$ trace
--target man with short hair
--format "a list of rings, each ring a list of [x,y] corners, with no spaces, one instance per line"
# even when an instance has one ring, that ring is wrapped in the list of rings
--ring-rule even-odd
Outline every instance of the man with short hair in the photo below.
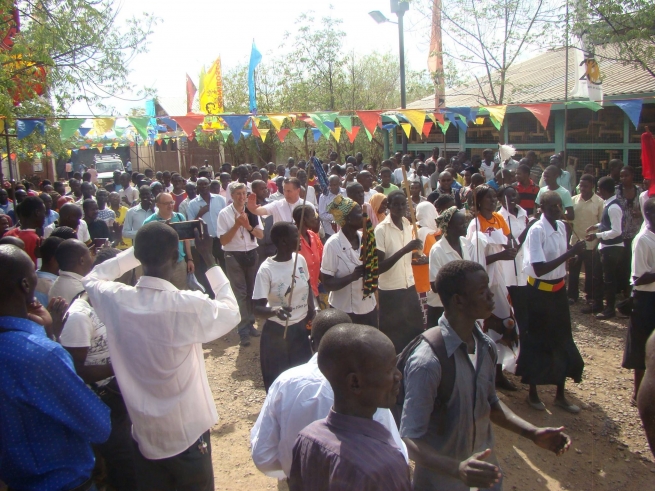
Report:
[[[519,204],[526,212],[528,216],[532,216],[535,210],[535,201],[536,197],[539,192],[539,187],[534,183],[530,177],[530,167],[526,164],[520,164],[516,171],[516,178],[517,184],[515,185],[519,198]]]
[[[381,192],[387,196],[392,192],[400,189],[399,187],[392,183],[392,172],[390,167],[383,166],[380,172],[381,183],[380,186],[382,190]],[[384,161],[390,163],[392,161]],[[383,161],[383,165],[385,164]]]
[[[119,193],[120,199],[128,208],[133,206],[139,198],[139,190],[131,186],[130,174],[126,173],[123,173],[120,178],[120,182],[122,189],[118,191]]]
[[[189,169],[189,181],[196,183],[198,176],[198,168],[195,166],[191,166]]]
[[[273,215],[272,216],[260,217],[263,227],[263,237],[258,240],[258,264],[257,269],[266,258],[273,256],[276,252],[276,248],[272,241],[270,236],[272,227],[274,223]],[[265,182],[256,180],[251,183],[252,192],[257,196],[257,204],[261,206],[268,204],[268,199],[269,192]]]
[[[109,194],[105,189],[100,189],[96,194],[96,198],[98,210],[97,218],[105,222],[110,229],[113,228],[113,225],[116,218],[116,214],[111,208],[107,206],[109,198]]]
[[[187,274],[194,273],[195,269],[189,240],[180,240],[178,244],[179,252],[178,261],[170,281],[177,289],[182,290],[187,289]],[[153,221],[171,223],[176,223],[186,221],[185,217],[181,214],[174,211],[175,202],[171,193],[161,193],[157,196],[156,203],[157,211],[144,220],[143,225]]]
[[[14,203],[9,198],[7,190],[3,188],[0,188],[0,212],[6,214],[10,211],[14,210]]]
[[[306,183],[308,182],[307,173],[305,169],[299,169],[297,176],[298,179],[307,196],[306,198],[306,202],[316,207],[318,205],[316,197],[316,192],[313,186],[310,186]]]
[[[455,191],[452,186],[454,182],[453,175],[449,172],[445,170],[439,174],[438,186],[437,186],[436,190],[439,194],[439,196],[448,195],[452,196],[455,201],[455,205],[458,209],[462,207],[461,197],[460,193]]]
[[[69,180],[69,184],[70,192],[67,193],[67,196],[69,196],[75,201],[79,201],[82,197],[81,184],[78,179],[73,178]]]
[[[49,194],[44,192],[39,195],[39,197],[44,204],[45,208],[45,218],[43,226],[47,226],[55,222],[59,217],[58,213],[52,209],[53,205],[53,199]]]
[[[83,203],[84,221],[86,222],[89,233],[92,240],[104,238],[105,239],[110,239],[110,233],[106,222],[98,218],[98,205],[95,200],[87,199]]]
[[[544,170],[543,175],[544,181],[546,185],[540,189],[535,200],[535,205],[541,205],[541,196],[549,191],[553,191],[560,195],[565,214],[567,220],[572,221],[575,219],[575,215],[571,195],[566,189],[559,184],[557,180],[561,174],[561,169],[554,165],[550,165]]]
[[[483,176],[486,181],[492,180],[494,177],[497,169],[497,165],[494,161],[494,154],[493,150],[489,149],[485,149],[482,153],[482,161],[480,165],[479,171]]]
[[[292,177],[284,180],[284,199],[272,202],[262,206],[258,205],[256,197],[251,194],[248,198],[247,208],[250,212],[259,216],[263,216],[272,215],[275,223],[282,221],[293,223],[292,211],[304,202],[300,197],[301,182],[297,179]],[[312,204],[308,203],[306,204],[314,208]]]
[[[196,182],[189,180],[185,186],[185,190],[186,198],[179,204],[178,212],[185,216],[186,219],[188,219],[188,208],[190,201],[196,198],[197,194]]]
[[[187,197],[185,190],[185,182],[181,175],[176,173],[172,175],[172,180],[173,190],[170,192],[175,202],[174,212],[179,212],[179,206]]]
[[[91,200],[95,201],[95,194],[96,190],[93,185],[89,182],[83,181],[80,188],[82,193],[82,197],[74,203],[78,205],[78,206],[82,206],[85,200]]]
[[[283,176],[287,178],[292,177],[290,174],[290,169],[295,166],[295,161],[293,157],[289,157],[287,161],[287,166],[285,169]],[[280,173],[277,174],[280,175]]]
[[[393,181],[397,186],[401,187],[404,181],[402,169],[405,168],[406,174],[408,180],[412,180],[414,176],[414,171],[411,167],[412,159],[410,155],[403,155],[399,165],[393,172]]]
[[[411,487],[408,465],[401,448],[394,440],[391,432],[383,425],[373,419],[374,414],[381,408],[388,409],[395,405],[402,375],[397,368],[394,346],[386,336],[373,327],[354,324],[341,324],[330,329],[320,343],[317,360],[318,367],[331,386],[334,396],[334,403],[326,418],[315,421],[301,430],[294,446],[289,479],[289,491],[311,491],[323,489],[349,489],[365,491],[384,490],[409,491]]]
[[[283,189],[285,178],[282,176],[277,176],[275,180],[276,190],[271,194],[269,194],[269,201],[278,201],[284,199],[284,194]]]
[[[49,301],[48,294],[51,287],[58,277],[59,266],[56,260],[55,254],[57,247],[65,240],[61,238],[51,236],[44,240],[41,244],[40,248],[41,266],[37,271],[37,283],[35,289],[35,297],[43,306],[48,305]]]
[[[357,174],[357,182],[363,187],[364,193],[364,202],[368,203],[373,194],[375,194],[375,191],[371,189],[374,180],[372,174],[365,170],[361,171]]]
[[[35,196],[28,196],[17,206],[16,211],[18,217],[20,221],[20,226],[12,229],[5,232],[5,236],[10,237],[10,236],[17,237],[23,241],[25,245],[25,250],[34,263],[35,270],[37,266],[37,249],[39,248],[41,240],[36,231],[42,229],[45,218],[45,206],[42,200]]]
[[[81,279],[92,270],[93,264],[93,259],[87,246],[79,240],[69,239],[61,243],[57,248],[55,252],[55,258],[59,267],[59,275],[48,292],[48,296],[49,300],[56,297],[60,297],[70,304],[75,297],[84,290]]]
[[[337,196],[340,195],[346,198],[346,190],[341,187],[341,181],[339,176],[331,175],[328,180],[328,189],[327,194],[322,194],[319,196],[318,211],[319,217],[322,223],[326,239],[328,238],[337,231],[337,226],[331,213],[327,212],[328,207]]]
[[[106,327],[112,365],[133,425],[132,434],[138,489],[170,489],[174,482],[177,489],[213,490],[214,486],[211,452],[210,429],[219,420],[205,371],[202,345],[228,333],[239,321],[238,307],[226,277],[217,266],[212,251],[213,241],[205,225],[202,235],[196,234],[195,245],[209,267],[206,274],[214,292],[215,301],[196,291],[177,290],[170,282],[179,259],[179,237],[173,228],[160,222],[151,222],[140,228],[136,235],[134,247],[94,268],[83,282],[95,311]],[[143,269],[143,275],[135,286],[129,286],[114,280],[140,264]],[[143,308],[157,304],[157,308]]]
[[[115,219],[113,225],[112,234],[113,232],[114,247],[120,250],[124,250],[132,246],[132,239],[124,238],[122,234],[123,230],[123,226],[127,213],[129,209],[121,203],[119,192],[113,192],[109,194],[109,202],[111,210],[114,212]]]
[[[494,303],[487,274],[482,265],[469,261],[453,261],[442,267],[437,275],[436,288],[445,309],[438,326],[426,331],[418,344],[410,344],[403,375],[404,401],[400,423],[400,433],[406,443],[410,457],[416,464],[413,480],[413,489],[417,491],[468,491],[473,488],[500,490],[502,486],[502,475],[493,449],[494,439],[491,422],[531,440],[540,446],[560,455],[568,449],[571,443],[570,438],[563,433],[564,428],[537,428],[514,414],[496,395],[494,380],[496,360],[496,348],[490,338],[481,332],[477,319],[486,319],[492,314]],[[445,389],[444,378],[452,381],[448,388],[452,391],[449,397],[439,393]]]
[[[60,216],[58,220],[44,228],[44,238],[49,237],[56,228],[63,227],[69,227],[75,231],[79,240],[86,244],[91,244],[91,239],[86,222],[82,219],[83,213],[80,207],[73,203],[66,203],[59,210]]]
[[[163,188],[163,192],[171,193],[173,191],[174,187],[172,183],[171,184],[172,176],[170,171],[164,171],[162,174],[162,178],[160,182],[162,183]]]
[[[142,226],[145,220],[154,213],[154,203],[151,191],[150,186],[145,185],[139,188],[139,204],[129,209],[126,215],[123,225],[122,236],[133,241],[138,231]]]
[[[37,280],[29,255],[14,246],[0,245],[0,387],[0,478],[10,489],[30,491],[53,490],[93,489],[94,485],[90,478],[95,461],[90,443],[100,443],[108,438],[110,431],[109,410],[84,384],[75,372],[70,356],[59,344],[47,338],[44,327],[33,321],[38,319],[49,327],[52,323],[51,315],[42,306],[34,304],[34,291]]]

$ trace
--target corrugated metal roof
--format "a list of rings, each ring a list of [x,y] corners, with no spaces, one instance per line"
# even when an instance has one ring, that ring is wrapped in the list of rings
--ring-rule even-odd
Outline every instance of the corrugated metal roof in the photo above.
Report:
[[[506,79],[504,104],[518,104],[544,102],[561,102],[564,98],[565,67],[566,53],[564,47],[542,53],[528,60],[512,65],[508,71]],[[647,93],[655,93],[655,78],[644,70],[622,64],[614,60],[616,50],[613,46],[596,47],[596,59],[600,66],[605,96],[636,96]],[[480,89],[476,81],[466,85],[446,90],[446,107],[475,107],[493,104],[489,88],[483,84],[484,92]],[[435,97],[432,95],[406,105],[408,109],[435,109]],[[575,86],[576,63],[575,49],[569,49],[569,95]]]

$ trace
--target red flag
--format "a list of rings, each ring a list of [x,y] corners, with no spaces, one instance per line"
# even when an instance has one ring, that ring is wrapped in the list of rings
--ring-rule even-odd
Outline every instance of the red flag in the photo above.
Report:
[[[655,196],[655,140],[652,134],[647,127],[646,130],[641,136],[642,164],[642,176],[650,181],[649,192],[649,197]]]
[[[186,73],[186,82],[187,104],[187,114],[193,113],[192,112],[193,101],[197,91],[197,89],[190,77]]]
[[[541,104],[520,105],[524,108],[531,112],[537,119],[543,127],[544,129],[547,128],[548,123],[551,110],[551,104],[547,103]]]
[[[204,120],[204,115],[190,115],[186,116],[178,116],[173,118],[176,122],[189,137],[192,134],[198,125],[202,124]]]
[[[20,32],[20,21],[19,10],[15,7],[4,12],[0,12],[0,50],[7,51],[12,50],[14,43],[13,39],[16,34]]]
[[[280,129],[277,133],[278,139],[279,137],[280,142],[284,142],[285,139],[287,134],[289,133],[290,129],[286,128],[282,129]]]
[[[434,116],[436,120],[440,122],[442,125],[445,124],[445,118],[444,114],[440,113],[433,113]]]
[[[253,120],[252,129],[252,135],[261,139],[261,136],[259,130]]]
[[[352,126],[352,131],[350,132],[349,133],[346,129],[350,143],[353,143],[359,131],[360,127],[361,126]]]
[[[425,121],[422,132],[425,137],[427,138],[429,135],[433,125],[434,124],[430,121],[426,122]]]
[[[369,132],[369,133],[373,134],[380,118],[381,111],[356,111],[357,115],[362,122],[364,126]]]

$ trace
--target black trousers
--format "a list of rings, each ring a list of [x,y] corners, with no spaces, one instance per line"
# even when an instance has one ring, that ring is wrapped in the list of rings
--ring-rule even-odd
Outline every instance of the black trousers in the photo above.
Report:
[[[214,479],[211,452],[210,432],[208,429],[198,441],[194,442],[187,450],[175,456],[163,459],[151,460],[144,457],[139,450],[137,442],[133,440],[134,458],[137,473],[138,491],[214,491]],[[202,439],[207,445],[204,454],[200,447]]]
[[[631,292],[631,287],[630,283],[631,275],[632,247],[633,238],[624,240],[624,250],[622,260],[619,267],[617,286],[617,292]]]
[[[611,246],[598,250],[596,258],[594,262],[594,303],[597,305],[602,305],[604,295],[605,303],[605,309],[612,312],[615,308],[617,287],[618,283],[618,269],[623,258],[624,251],[624,247],[618,246]]]
[[[568,287],[567,289],[569,298],[577,300],[579,297],[579,279],[583,265],[585,273],[584,292],[588,300],[594,299],[593,290],[594,285],[593,268],[594,250],[586,250],[581,254],[571,263],[569,271]]]
[[[371,326],[379,329],[378,314],[378,307],[376,306],[371,312],[364,314],[360,314],[348,313],[351,319],[354,324],[359,324]]]
[[[306,363],[312,356],[309,340],[309,332],[306,328],[306,321],[288,325],[286,340],[284,336],[285,326],[271,320],[267,320],[262,328],[260,346],[260,357],[261,369],[266,392],[280,374],[290,368]]]

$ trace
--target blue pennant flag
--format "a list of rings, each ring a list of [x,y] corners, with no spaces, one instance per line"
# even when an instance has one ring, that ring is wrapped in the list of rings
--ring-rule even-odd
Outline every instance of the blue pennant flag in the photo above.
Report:
[[[45,133],[45,119],[18,119],[16,122],[16,128],[17,136],[18,140],[24,139],[31,134],[37,129],[43,136]]]
[[[314,156],[310,157],[310,161],[313,165],[315,174],[316,175],[323,194],[326,195],[328,194],[328,178],[322,165],[320,161]]]
[[[616,100],[612,101],[615,105],[621,108],[628,117],[636,129],[639,123],[641,113],[643,104],[643,99],[638,99],[636,100]]]
[[[82,136],[86,136],[88,133],[92,128],[88,127],[80,127],[78,131],[79,131]]]
[[[313,135],[315,143],[316,142],[320,139],[321,135],[321,133],[319,129],[317,128],[311,128]]]
[[[382,124],[382,128],[388,131],[393,130],[397,125],[394,123],[393,123]]]
[[[169,118],[165,117],[160,117],[159,120],[161,122],[168,126],[172,131],[176,131],[178,126],[176,122],[173,120]]]
[[[445,112],[446,116],[450,122],[459,128],[465,131],[467,130],[467,124],[463,122],[460,118],[456,116],[456,114],[449,112]]]
[[[335,128],[335,124],[334,122],[326,121],[322,123],[326,126],[326,127],[330,129],[331,132],[334,132]]]
[[[249,115],[229,115],[221,116],[232,132],[235,143],[237,143],[241,137],[241,131],[246,123],[250,117]]]
[[[252,133],[252,131],[250,130],[243,130],[242,129],[241,134],[244,138],[248,138]]]
[[[255,70],[261,61],[263,57],[256,47],[255,43],[253,38],[248,74],[249,100],[249,109],[251,113],[256,113],[257,109],[255,87]]]
[[[467,121],[474,121],[474,117],[472,115],[472,108],[468,107],[448,107],[447,110],[454,113],[459,114],[465,117]],[[477,109],[476,111],[476,116],[477,114]]]

